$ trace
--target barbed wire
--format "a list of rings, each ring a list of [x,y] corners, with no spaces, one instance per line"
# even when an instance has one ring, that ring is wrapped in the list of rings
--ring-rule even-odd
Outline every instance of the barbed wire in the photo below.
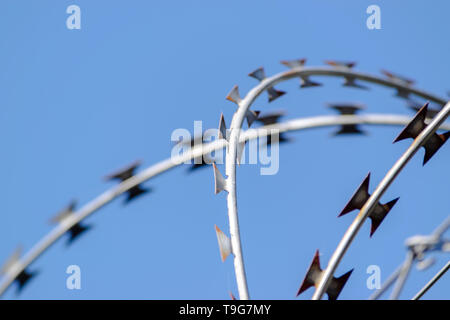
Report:
[[[241,246],[236,193],[236,165],[242,153],[243,144],[239,139],[241,129],[245,119],[250,127],[255,114],[250,108],[257,97],[267,90],[270,102],[283,95],[284,92],[274,89],[274,85],[293,78],[300,78],[302,88],[321,85],[310,80],[310,76],[327,76],[340,77],[344,79],[343,85],[363,89],[365,88],[358,84],[357,80],[397,89],[397,97],[408,99],[411,94],[433,101],[443,106],[447,101],[412,87],[412,81],[385,71],[386,79],[352,70],[354,63],[327,62],[334,67],[304,67],[305,59],[285,61],[281,62],[291,69],[267,78],[262,67],[248,75],[260,80],[259,84],[253,88],[241,99],[238,86],[234,86],[226,98],[239,106],[233,116],[230,127],[230,136],[226,139],[228,146],[226,154],[225,171],[227,178],[223,178],[215,167],[215,177],[220,177],[222,189],[228,192],[227,201],[230,236],[229,245],[234,256],[234,265],[237,285],[240,299],[249,299],[249,295]],[[338,264],[342,254],[340,254],[338,259],[329,264],[326,270],[316,293],[314,299],[320,298],[325,291]],[[375,197],[370,197],[371,202]],[[351,235],[356,234],[352,230]],[[442,119],[446,116],[445,112]],[[216,178],[216,186],[218,185]],[[222,125],[222,120],[219,129]]]
[[[108,190],[78,210],[72,209],[59,221],[57,226],[46,235],[27,252],[23,257],[16,252],[3,269],[3,277],[0,283],[0,296],[4,293],[14,280],[20,281],[20,277],[27,274],[26,268],[42,254],[63,235],[78,226],[80,222],[119,196],[137,187],[142,183],[187,161],[226,147],[226,169],[227,179],[223,179],[227,191],[228,213],[230,225],[230,250],[235,257],[235,269],[240,299],[249,298],[240,243],[236,196],[236,160],[238,153],[238,144],[244,147],[246,141],[269,135],[272,128],[282,132],[295,131],[310,128],[341,125],[405,125],[412,119],[408,116],[375,114],[364,115],[346,114],[334,116],[322,116],[303,118],[267,125],[257,129],[251,129],[240,133],[244,118],[251,124],[251,114],[247,114],[248,110],[255,99],[264,91],[269,91],[269,102],[284,94],[277,90],[273,89],[273,85],[285,80],[297,77],[301,79],[302,83],[301,87],[318,86],[319,84],[308,79],[311,75],[341,77],[345,79],[344,86],[362,87],[355,80],[360,80],[396,89],[398,96],[409,100],[409,95],[413,94],[441,105],[445,105],[445,100],[424,91],[411,87],[411,83],[406,82],[399,78],[392,77],[387,79],[354,71],[347,67],[304,67],[302,63],[284,62],[292,69],[266,79],[264,73],[260,71],[251,75],[260,80],[260,84],[250,90],[244,99],[240,99],[239,95],[236,89],[228,96],[229,100],[234,100],[239,106],[231,121],[230,136],[210,143],[203,143],[180,155],[162,161],[136,174],[132,174],[136,166],[129,168],[131,175],[116,186]],[[439,127],[444,130],[450,130],[450,124],[444,124]]]
[[[442,123],[443,123],[450,113],[450,101],[444,107],[428,125],[424,123],[427,110],[427,104],[422,108],[394,142],[398,141],[403,133],[408,132],[414,140],[410,146],[387,173],[377,187],[372,195],[366,200],[361,208],[359,213],[342,238],[335,251],[331,257],[327,267],[324,271],[313,296],[313,300],[319,300],[325,292],[340,262],[366,219],[375,211],[381,197],[407,164],[421,147],[427,147],[427,143],[436,136],[435,132]],[[400,271],[399,277],[406,277],[409,270],[405,268]],[[432,157],[425,152],[424,164],[428,161],[427,157]],[[449,131],[447,132],[442,144],[447,140]],[[407,265],[413,258],[409,255]],[[420,117],[423,113],[423,119]]]

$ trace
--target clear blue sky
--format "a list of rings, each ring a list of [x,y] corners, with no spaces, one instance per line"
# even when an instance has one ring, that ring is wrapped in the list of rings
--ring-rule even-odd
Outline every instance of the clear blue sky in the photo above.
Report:
[[[257,83],[246,74],[263,65],[269,75],[284,70],[279,60],[308,57],[308,65],[322,65],[325,59],[357,60],[359,70],[377,74],[382,67],[418,80],[417,86],[444,97],[450,86],[448,1],[403,1],[164,1],[48,0],[34,1],[3,0],[0,4],[0,143],[2,150],[0,196],[0,261],[4,261],[20,242],[27,250],[52,228],[46,221],[75,197],[82,205],[113,185],[102,180],[103,176],[139,158],[147,166],[170,156],[170,133],[177,128],[193,129],[193,120],[203,120],[206,127],[216,127],[222,111],[228,124],[236,106],[224,99],[233,85],[238,84],[242,95]],[[85,221],[95,227],[68,248],[62,239],[31,266],[40,273],[18,297],[24,299],[229,299],[228,290],[237,293],[231,259],[221,263],[213,224],[228,231],[225,194],[214,196],[212,168],[188,174],[183,166],[146,183],[155,192],[124,206],[121,197]],[[259,166],[242,165],[238,170],[239,208],[243,246],[251,297],[258,299],[293,299],[316,249],[320,249],[323,267],[357,212],[341,218],[336,217],[369,170],[372,174],[370,192],[410,143],[391,144],[401,128],[367,128],[370,136],[330,138],[331,128],[289,134],[296,142],[280,147],[280,172],[273,176],[259,176]],[[449,213],[450,148],[448,144],[423,168],[421,151],[383,197],[383,202],[402,197],[371,240],[367,221],[338,270],[337,275],[356,268],[339,298],[364,300],[372,292],[366,288],[366,268],[373,264],[380,265],[383,281],[405,257],[404,239],[415,234],[431,232]],[[288,118],[333,113],[324,107],[326,102],[357,101],[367,104],[368,112],[411,113],[391,90],[375,87],[369,91],[342,88],[338,79],[322,79],[325,87],[299,91],[297,79],[278,85],[289,94],[268,105],[265,95],[254,107],[263,111],[286,109]],[[450,257],[441,255],[436,265],[424,273],[414,270],[401,298],[410,298]],[[82,7],[82,30],[66,29],[66,8],[73,3]],[[80,265],[82,273],[82,290],[65,289],[67,265]],[[366,29],[366,7],[371,4],[381,5],[382,30]],[[450,275],[444,277],[425,297],[449,299]],[[4,298],[17,298],[12,287]],[[312,288],[299,298],[311,298]]]

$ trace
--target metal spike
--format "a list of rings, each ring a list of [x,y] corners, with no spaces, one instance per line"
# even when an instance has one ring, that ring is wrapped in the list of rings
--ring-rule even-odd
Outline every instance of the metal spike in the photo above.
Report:
[[[267,90],[269,103],[270,102],[271,102],[285,94],[285,92],[283,91],[278,90],[270,86]],[[250,73],[248,75],[260,81],[263,81],[266,77],[264,70],[262,67],[261,67]]]
[[[261,114],[256,121],[259,122],[265,126],[266,126],[278,123],[280,118],[286,113],[283,111],[274,111],[276,112],[266,113],[261,116]],[[283,132],[281,132],[280,134],[279,132],[279,137],[278,142],[280,143],[291,142],[293,139],[290,138],[285,136]],[[272,145],[271,144],[271,135],[268,135],[267,138],[266,146]]]
[[[68,230],[69,233],[69,237],[67,241],[67,245],[68,245],[72,244],[75,239],[88,230],[92,228],[92,226],[90,225],[84,225],[80,223],[77,223]]]
[[[354,103],[341,103],[339,104],[328,104],[328,107],[337,111],[342,115],[354,115],[360,111],[365,109],[365,106],[360,104]],[[358,125],[354,124],[345,124],[340,126],[340,129],[332,134],[335,136],[345,134],[367,134],[366,132],[360,129]]]
[[[317,82],[311,81],[308,76],[300,76],[300,80],[301,82],[300,87],[303,88],[315,87],[322,86],[322,84]]]
[[[76,201],[72,200],[69,205],[60,212],[54,217],[49,221],[52,223],[62,223],[67,219],[74,214],[75,209],[76,205]],[[80,223],[78,223],[74,225],[68,230],[69,236],[67,243],[68,245],[70,244],[80,235],[91,228],[91,226],[89,225],[83,225]]]
[[[226,99],[235,103],[239,106],[239,105],[242,100],[240,96],[238,87],[239,86],[235,85],[226,97]]]
[[[425,150],[424,160],[423,161],[423,165],[425,165],[431,158],[440,148],[450,137],[450,131],[448,131],[442,134],[433,134],[429,139],[423,146]]]
[[[306,274],[306,275],[297,293],[297,297],[298,296],[305,291],[311,287],[315,286],[317,281],[320,277],[322,272],[320,265],[319,250],[316,250],[315,254]]]
[[[304,57],[303,59],[289,60],[282,60],[281,63],[289,68],[297,68],[305,66],[306,60]]]
[[[215,163],[215,162],[212,163],[214,170],[215,190],[215,194],[217,194],[221,192],[222,191],[227,191],[228,193],[227,181],[222,175],[218,169]]]
[[[428,101],[416,114],[414,117],[406,126],[395,139],[394,143],[408,138],[412,138],[415,139],[426,127],[425,121],[427,112],[428,105]]]
[[[223,233],[218,227],[219,226],[215,225],[216,234],[218,242],[222,262],[224,262],[228,256],[232,253],[232,247],[230,238]]]
[[[23,247],[19,246],[8,259],[2,267],[0,271],[1,274],[7,274],[14,266],[19,260],[22,254],[22,248]],[[32,272],[26,271],[28,270],[24,270],[18,274],[14,280],[17,284],[17,293],[20,293],[24,287],[32,277],[36,275],[37,273],[36,271]]]
[[[351,69],[352,68],[356,65],[356,62],[337,61],[335,60],[326,60],[328,61],[323,61],[327,64],[334,67],[341,68]]]
[[[385,75],[387,77],[394,81],[400,82],[404,85],[411,86],[414,82],[415,81],[405,77],[404,77],[386,70],[381,70],[381,73]]]
[[[134,176],[134,172],[141,163],[140,161],[136,161],[128,166],[115,172],[115,173],[109,175],[104,178],[107,180],[119,180],[122,182],[127,180]],[[152,190],[149,188],[144,188],[139,185],[131,188],[127,191],[127,197],[124,202],[126,204],[140,195],[145,194]]]
[[[19,294],[34,276],[35,276],[39,273],[36,271],[30,272],[26,270],[23,270],[22,272],[18,274],[18,275],[15,279],[16,284],[17,282],[17,293]]]
[[[380,204],[375,207],[373,211],[369,216],[371,220],[371,226],[370,237],[372,237],[375,232],[378,228],[386,216],[397,202],[400,198],[398,197],[394,199],[385,204]]]
[[[360,129],[359,129],[358,125],[350,124],[352,125],[342,125],[340,129],[335,132],[332,133],[332,136],[345,135],[355,134],[360,135],[366,135],[367,133],[367,132]]]
[[[257,119],[255,120],[265,126],[270,125],[277,123],[278,123],[280,118],[285,115],[285,112],[283,111],[274,111],[276,112],[266,113],[262,114],[264,115],[259,115]]]
[[[328,288],[326,292],[327,292],[329,300],[337,300],[338,297],[343,288],[354,270],[355,269],[352,269],[348,271],[348,272],[337,278],[333,278],[333,279]]]
[[[124,181],[132,177],[136,168],[141,165],[141,161],[138,160],[123,168],[118,170],[115,172],[105,177],[105,180],[119,180]]]
[[[368,200],[370,196],[369,192],[368,192],[370,180],[370,173],[369,173],[355,192],[349,201],[341,212],[338,216],[338,218],[354,210],[360,210]],[[385,204],[378,202],[374,210],[370,213],[369,217],[371,220],[371,227],[370,238],[372,236],[379,226],[384,219],[391,210],[394,205],[395,205],[399,198],[397,198]]]
[[[425,122],[428,112],[428,101],[417,113],[415,116],[408,124],[399,134],[394,141],[394,143],[408,138],[416,139],[417,137],[427,126]],[[425,165],[431,158],[442,146],[446,142],[450,136],[450,131],[442,134],[433,133],[430,137],[422,146],[425,150],[423,165]]]
[[[317,250],[315,254],[311,264],[301,285],[297,293],[297,296],[311,287],[317,287],[321,279],[323,272],[320,266],[319,250]],[[326,292],[329,300],[336,300],[343,288],[348,279],[353,271],[353,269],[345,274],[338,278],[334,277],[331,280]]]
[[[202,155],[204,156],[198,156],[193,159],[193,163],[187,170],[190,174],[198,169],[203,168],[210,164],[210,162],[205,162],[206,160],[207,155]],[[175,145],[181,144],[181,145],[185,146],[189,145],[191,149],[197,146],[198,145],[202,145],[203,143],[203,139],[204,133],[201,134],[192,138],[188,141],[184,141],[183,139],[178,140],[180,141],[175,142]]]
[[[393,73],[389,71],[383,70],[380,72],[393,81],[397,82],[405,86],[410,86],[415,83],[414,82],[413,80],[407,78]],[[401,88],[396,88],[397,91],[395,96],[408,100],[410,95],[409,91]]]
[[[239,166],[241,164],[241,160],[245,147],[246,141],[242,142],[238,142],[237,147],[237,149],[236,160]]]
[[[338,216],[339,217],[352,211],[357,209],[361,209],[362,207],[370,196],[369,192],[368,191],[370,179],[370,173],[369,173],[358,188],[353,195],[350,200]]]
[[[139,185],[132,188],[127,191],[127,196],[124,202],[126,204],[138,197],[144,194],[148,193],[152,191],[152,189],[148,188],[143,188]]]
[[[246,114],[246,118],[248,126],[248,127],[252,127],[251,126],[255,120],[257,120],[258,117],[260,113],[260,111],[257,111],[247,110]]]
[[[221,113],[219,125],[219,129],[218,134],[219,139],[226,139],[228,142],[229,136],[228,138],[226,124],[224,118],[223,113]]]
[[[263,67],[261,67],[248,74],[249,76],[254,78],[260,81],[263,81],[266,77],[265,72]]]
[[[295,60],[285,60],[281,61],[281,63],[291,69],[303,67],[306,63],[306,59],[299,59]],[[300,83],[301,81],[300,87],[303,88],[314,87],[321,86],[321,84],[320,83],[309,80],[309,76],[300,76]]]
[[[360,111],[365,110],[366,108],[363,104],[355,103],[330,103],[329,102],[328,107],[338,111],[341,115],[354,115]]]
[[[415,111],[416,114],[422,107],[422,104],[420,104],[417,102],[416,102],[409,100],[408,102],[408,106],[410,109]],[[427,108],[427,112],[426,117],[427,119],[431,119],[433,118],[438,114],[440,110]]]
[[[292,142],[294,141],[294,139],[290,137],[286,137],[284,133],[282,132],[280,132],[278,138],[278,144],[282,145],[281,144],[283,143]],[[265,144],[266,146],[270,146],[272,143],[272,134],[271,136],[270,134],[266,136],[266,140],[267,139]]]
[[[358,83],[357,82],[356,78],[352,76],[345,76],[344,79],[345,80],[343,84],[343,86],[355,88],[359,89],[368,90],[368,87],[360,84]]]
[[[227,99],[231,101],[236,103],[239,107],[239,103],[242,101],[240,97],[239,96],[239,92],[237,86],[234,86],[232,90],[227,97]],[[246,117],[248,125],[248,127],[250,127],[252,123],[256,120],[260,112],[258,111],[253,111],[249,109],[249,110],[246,111]]]
[[[269,87],[267,90],[268,96],[268,101],[271,102],[278,98],[282,96],[287,92],[279,90],[278,90],[273,87]]]

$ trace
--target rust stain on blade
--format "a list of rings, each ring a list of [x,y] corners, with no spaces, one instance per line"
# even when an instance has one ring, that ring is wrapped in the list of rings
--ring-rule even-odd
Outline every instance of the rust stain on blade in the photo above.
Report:
[[[214,171],[215,190],[215,194],[217,194],[221,192],[222,191],[227,191],[228,193],[227,182],[225,178],[224,178],[218,169],[215,163],[215,162],[212,163]]]
[[[311,287],[317,287],[319,284],[323,275],[324,270],[321,269],[320,265],[319,250],[316,250],[314,257],[309,267],[305,277],[297,293],[297,296]],[[326,292],[329,300],[336,300],[341,292],[347,281],[353,271],[353,269],[338,278],[334,277],[332,278]]]
[[[229,237],[224,234],[219,228],[216,224],[215,229],[219,247],[222,262],[224,262],[228,256],[232,253],[231,241]]]
[[[226,95],[226,99],[235,103],[238,105],[239,105],[242,100],[239,93],[239,89],[237,85],[235,85],[231,90],[227,96]]]

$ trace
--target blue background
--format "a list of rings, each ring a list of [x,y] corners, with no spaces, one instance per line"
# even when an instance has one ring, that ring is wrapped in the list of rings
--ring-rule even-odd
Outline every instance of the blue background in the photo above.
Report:
[[[46,221],[75,197],[82,205],[113,185],[102,180],[103,176],[139,158],[147,166],[170,156],[172,131],[177,128],[193,129],[193,120],[202,120],[205,128],[215,128],[222,111],[228,124],[236,107],[224,97],[238,83],[242,96],[258,82],[246,75],[261,65],[269,75],[285,70],[279,60],[308,57],[308,65],[322,65],[325,59],[356,60],[358,70],[377,74],[382,67],[418,80],[417,86],[444,97],[449,88],[449,2],[405,1],[163,1],[31,1],[3,0],[0,4],[0,140],[2,155],[0,170],[0,261],[6,260],[19,242],[27,249],[53,228]],[[68,248],[63,238],[30,266],[41,273],[17,296],[12,286],[4,296],[9,299],[229,299],[228,291],[237,294],[231,259],[221,263],[213,224],[228,232],[225,194],[213,195],[213,173],[210,167],[188,175],[186,165],[145,183],[155,192],[124,206],[122,196],[86,220],[95,227]],[[367,173],[372,171],[371,192],[411,141],[391,144],[401,128],[367,127],[370,136],[330,137],[335,127],[289,134],[296,142],[280,146],[280,173],[272,176],[260,176],[257,164],[238,167],[238,201],[244,254],[251,297],[258,299],[293,299],[316,249],[320,249],[323,267],[357,212],[341,218],[336,217]],[[370,222],[366,223],[337,271],[337,275],[356,268],[339,298],[346,299],[365,299],[372,293],[366,286],[366,267],[379,264],[383,281],[405,258],[404,240],[411,235],[430,233],[449,213],[450,150],[448,144],[423,168],[421,150],[383,197],[383,202],[402,197],[373,237],[369,238]],[[368,91],[340,87],[341,79],[317,78],[325,87],[299,90],[297,78],[276,86],[289,93],[269,105],[264,94],[253,107],[264,111],[286,109],[288,118],[334,113],[324,107],[327,102],[356,101],[367,104],[367,112],[412,114],[390,89],[373,87]],[[425,272],[413,270],[401,298],[410,298],[450,258],[441,254],[437,264]],[[66,290],[66,267],[74,263],[82,267],[82,290]],[[82,30],[66,29],[66,8],[72,4],[81,6]],[[368,30],[366,8],[373,3],[381,6],[382,30]],[[450,276],[445,276],[424,298],[449,299]],[[298,298],[311,298],[312,288]]]

